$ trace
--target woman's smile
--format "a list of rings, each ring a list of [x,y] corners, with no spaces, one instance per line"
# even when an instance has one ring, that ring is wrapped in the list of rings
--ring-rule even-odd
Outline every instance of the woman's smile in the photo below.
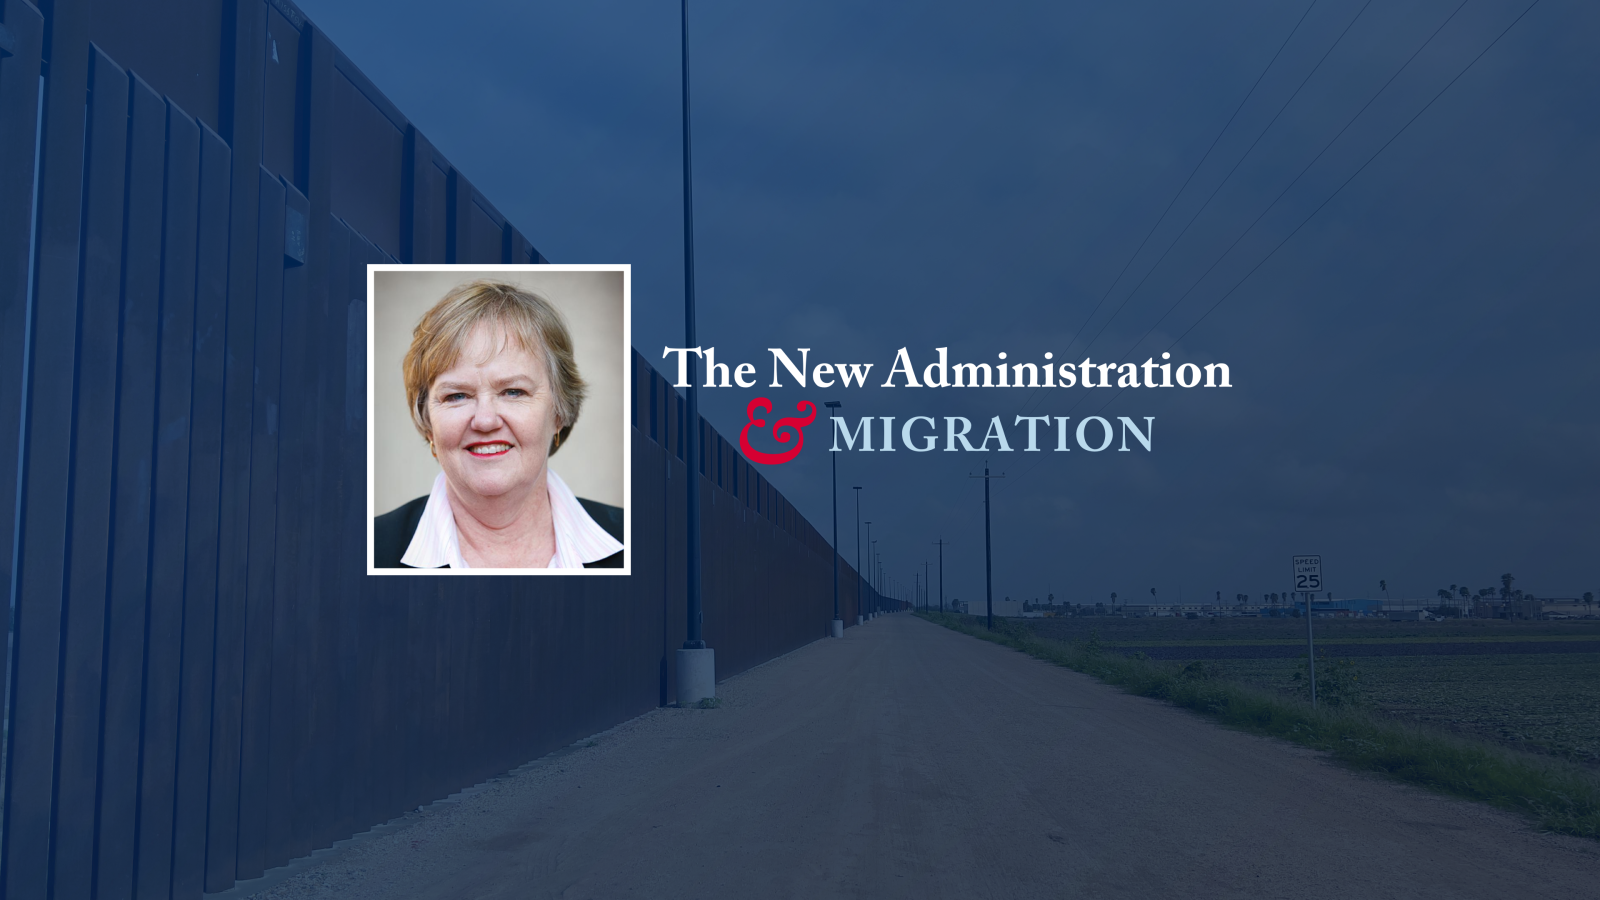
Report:
[[[477,457],[497,457],[502,456],[510,451],[511,445],[504,441],[491,441],[489,442],[480,442],[467,445],[466,449],[473,455]]]

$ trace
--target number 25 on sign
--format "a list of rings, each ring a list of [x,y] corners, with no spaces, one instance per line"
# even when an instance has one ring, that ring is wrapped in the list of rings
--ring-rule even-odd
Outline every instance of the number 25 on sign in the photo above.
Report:
[[[1321,591],[1323,587],[1320,559],[1319,555],[1292,556],[1296,591],[1311,592]]]

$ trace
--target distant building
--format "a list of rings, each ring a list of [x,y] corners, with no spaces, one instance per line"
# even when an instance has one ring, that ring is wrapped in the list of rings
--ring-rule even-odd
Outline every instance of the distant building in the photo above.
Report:
[[[1236,608],[1226,608],[1211,604],[1131,604],[1118,608],[1126,615],[1132,617],[1171,617],[1233,615]]]
[[[1387,612],[1387,618],[1391,621],[1426,621],[1432,618],[1431,614],[1422,610],[1392,610]]]
[[[1473,617],[1519,620],[1542,618],[1543,611],[1542,601],[1535,599],[1507,599],[1503,600],[1480,600],[1473,603]]]
[[[1582,618],[1588,616],[1593,616],[1600,607],[1593,603],[1586,606],[1581,599],[1573,598],[1541,599],[1542,618]]]
[[[1024,609],[1024,601],[1007,599],[993,600],[993,614],[998,617],[1044,617],[1044,612]],[[988,612],[988,602],[983,600],[969,601],[956,599],[948,601],[949,607],[956,612],[971,615],[985,616]]]
[[[994,616],[1015,617],[1022,617],[1024,613],[1024,601],[1007,599],[993,600],[993,612]],[[976,603],[978,614],[987,614],[987,602]]]
[[[993,614],[998,617],[1043,617],[1043,612],[1024,611],[1024,602],[1019,600],[999,599],[993,601]],[[988,614],[988,606],[987,601],[974,601],[950,600],[951,608],[960,613],[983,616]]]

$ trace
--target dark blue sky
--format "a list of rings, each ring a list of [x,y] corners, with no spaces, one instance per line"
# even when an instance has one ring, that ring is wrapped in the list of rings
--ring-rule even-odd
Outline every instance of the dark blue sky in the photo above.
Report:
[[[811,347],[814,361],[872,362],[881,376],[904,345],[922,367],[942,345],[958,360],[1145,359],[1171,347],[1176,359],[1230,364],[1234,389],[1127,391],[1103,415],[1156,416],[1154,453],[995,453],[995,596],[1104,600],[1109,593],[1177,599],[1288,590],[1289,555],[1319,552],[1336,595],[1427,595],[1452,583],[1489,587],[1507,570],[1541,597],[1600,590],[1600,407],[1594,349],[1600,282],[1600,6],[1580,0],[1542,0],[1376,157],[1371,158],[1528,7],[1529,0],[1459,0],[1185,3],[691,3],[700,342],[766,372],[769,346]],[[683,341],[677,3],[643,2],[429,4],[307,1],[304,10],[552,261],[632,263],[634,344],[650,359]],[[858,484],[886,561],[905,583],[945,538],[947,596],[982,599],[980,454],[843,454],[840,484]],[[1030,392],[1028,390],[702,390],[703,412],[733,438],[750,398],[844,400],[847,415],[1015,417]],[[826,534],[829,460],[819,422],[806,454],[766,473]],[[1081,417],[1098,411],[1114,392],[1073,390],[1033,397],[1028,413]],[[855,510],[842,490],[841,541],[850,555]],[[1295,178],[1376,93],[1378,97],[1296,183]],[[1380,88],[1437,29],[1437,35],[1380,95]]]

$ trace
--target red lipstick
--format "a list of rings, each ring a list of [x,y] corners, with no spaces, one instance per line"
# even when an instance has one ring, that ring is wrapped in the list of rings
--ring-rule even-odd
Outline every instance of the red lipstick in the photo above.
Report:
[[[466,445],[466,449],[475,457],[486,458],[491,458],[505,455],[511,448],[510,442],[501,440],[496,441],[481,441]],[[493,448],[482,450],[476,448]]]

